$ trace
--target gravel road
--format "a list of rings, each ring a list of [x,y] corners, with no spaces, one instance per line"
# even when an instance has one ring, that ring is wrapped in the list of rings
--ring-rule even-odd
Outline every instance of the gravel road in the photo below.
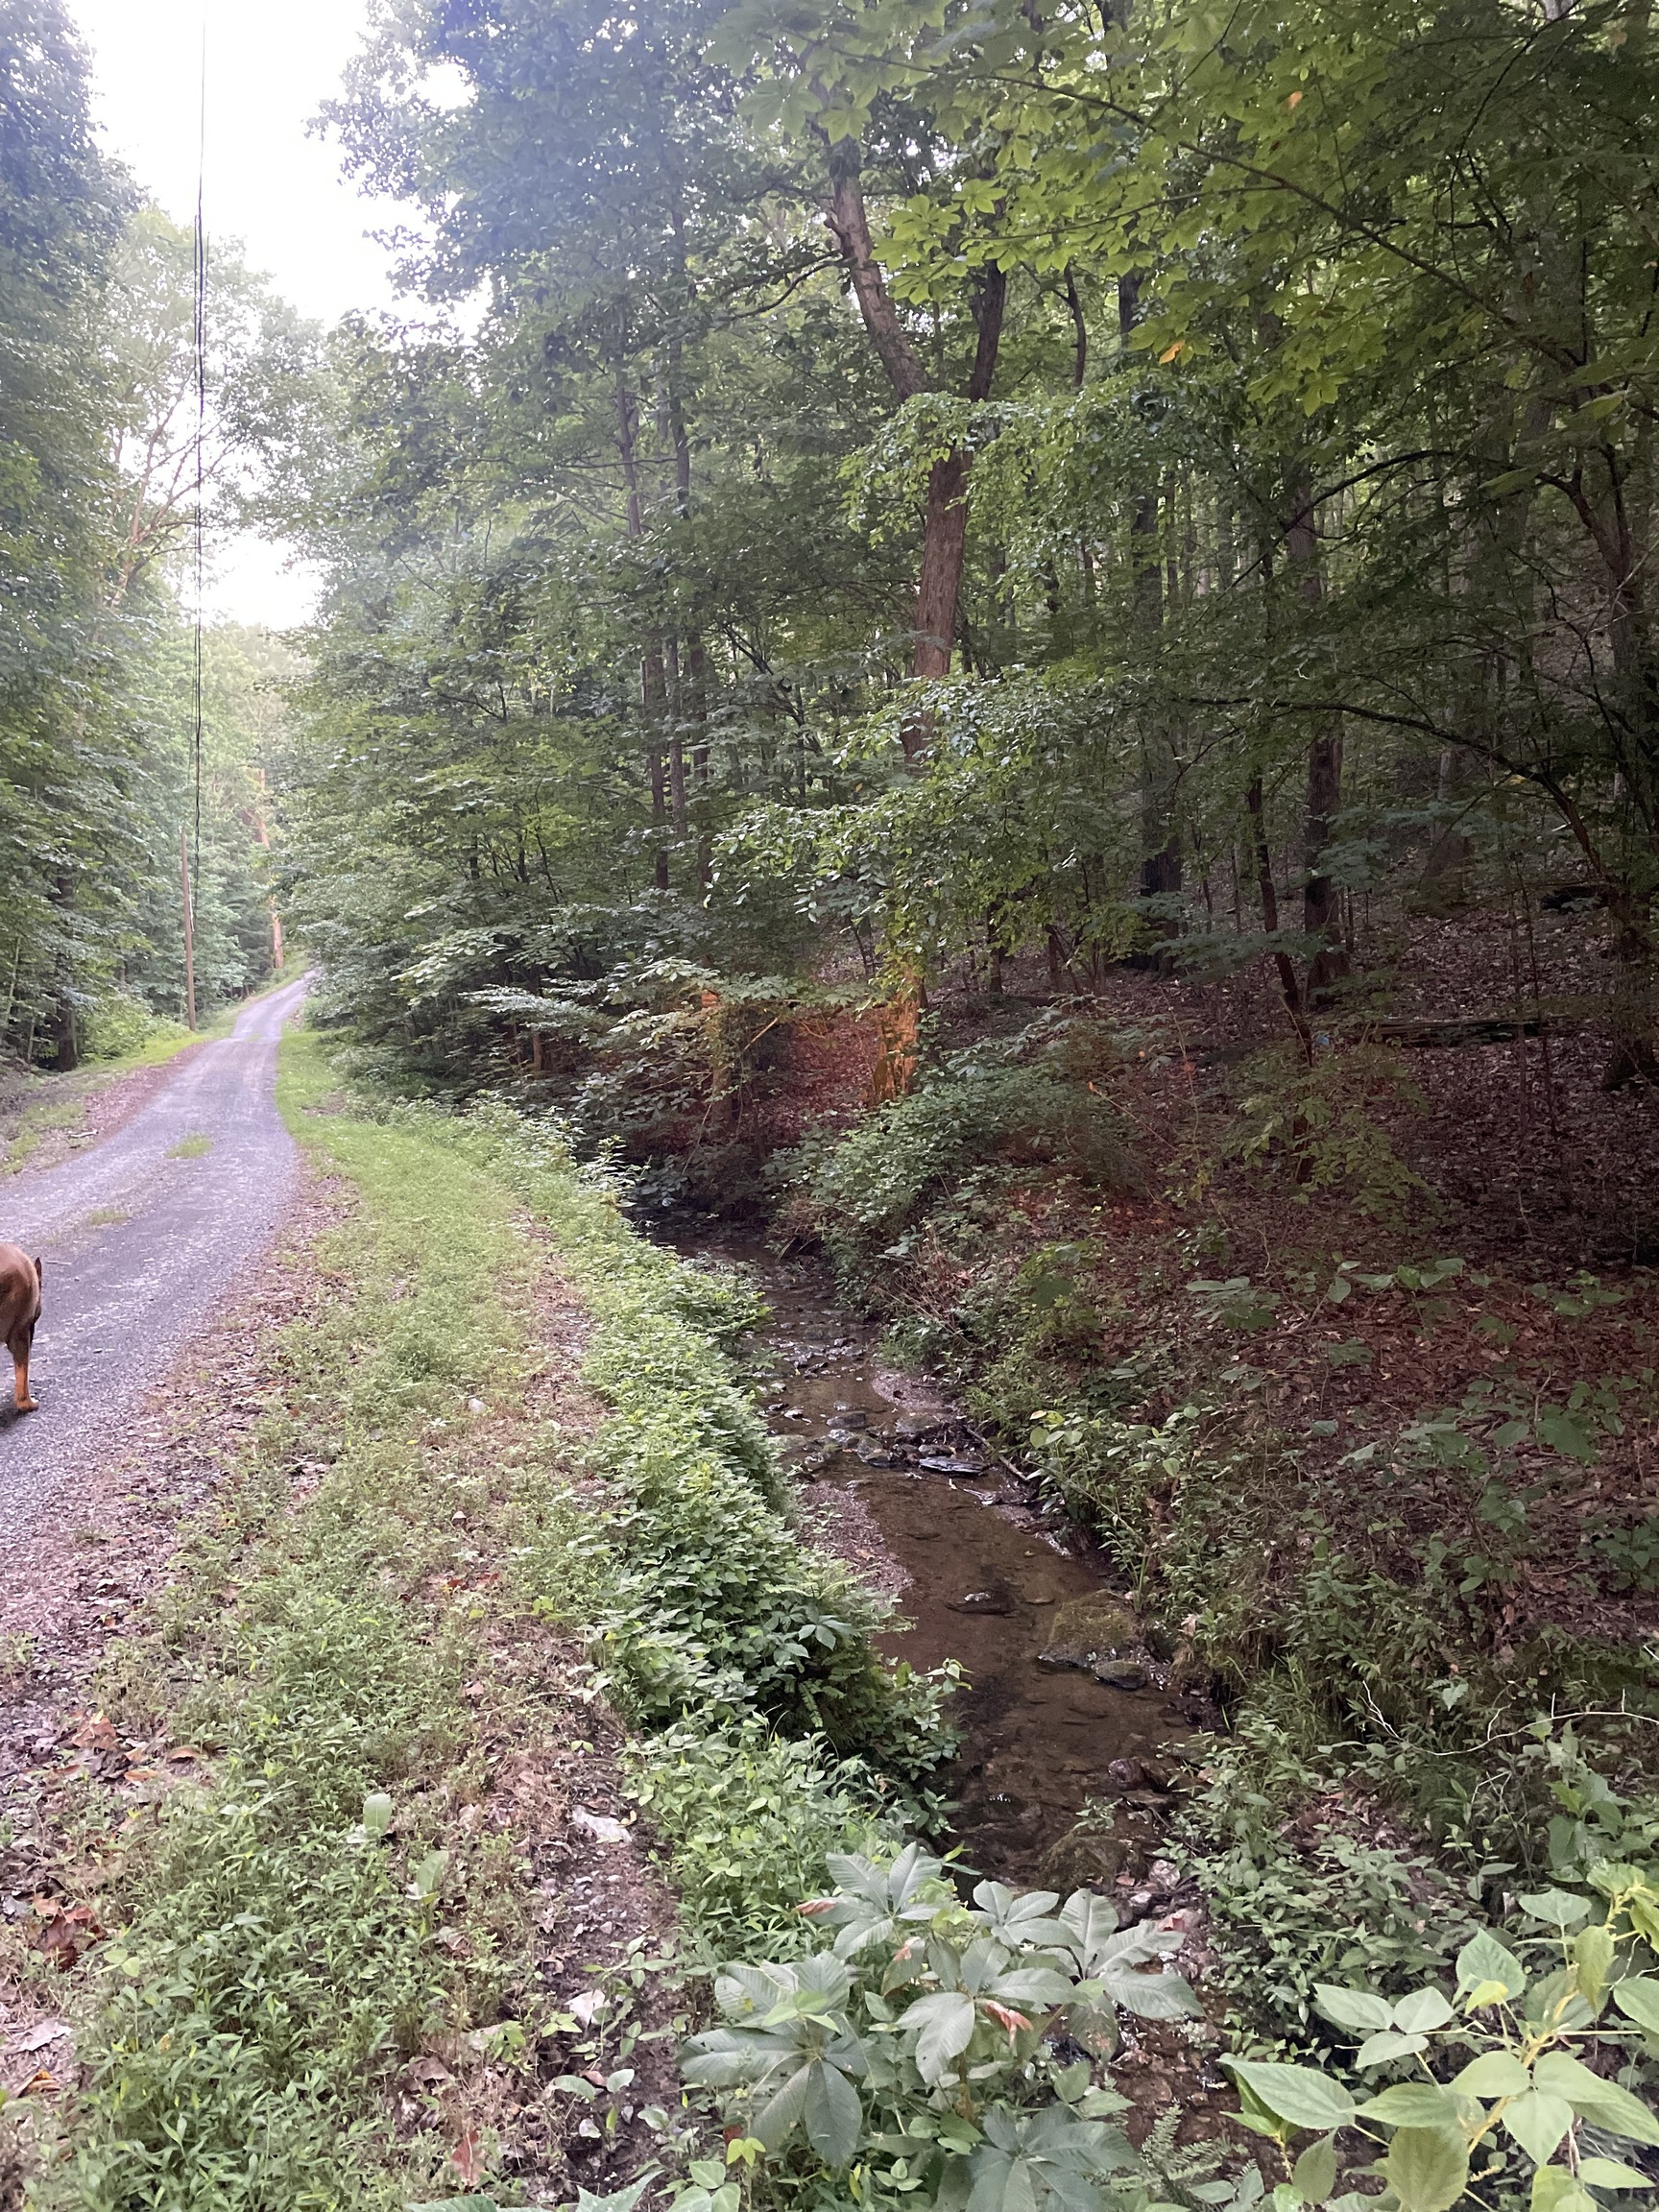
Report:
[[[30,1378],[40,1410],[20,1417],[12,1409],[11,1362],[0,1352],[0,1541],[21,1538],[53,1508],[70,1509],[78,1471],[123,1443],[131,1416],[276,1224],[293,1190],[296,1152],[274,1102],[275,1052],[283,1022],[299,1009],[304,978],[245,1008],[229,1037],[204,1045],[134,1118],[98,1146],[50,1168],[0,1183],[0,1239],[19,1242],[44,1261],[44,1299]]]

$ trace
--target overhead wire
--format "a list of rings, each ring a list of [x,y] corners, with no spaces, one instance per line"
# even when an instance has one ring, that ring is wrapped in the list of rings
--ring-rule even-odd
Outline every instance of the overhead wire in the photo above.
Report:
[[[200,70],[198,174],[193,238],[193,344],[196,408],[195,455],[193,682],[193,736],[192,753],[194,813],[193,854],[190,901],[194,922],[199,901],[203,813],[203,757],[204,709],[204,456],[207,381],[207,298],[208,257],[204,212],[206,79],[206,11],[203,10]]]

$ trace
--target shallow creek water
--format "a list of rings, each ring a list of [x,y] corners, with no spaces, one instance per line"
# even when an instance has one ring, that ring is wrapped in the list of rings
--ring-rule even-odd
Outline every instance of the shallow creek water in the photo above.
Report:
[[[671,1239],[684,1257],[739,1263],[759,1282],[772,1314],[755,1346],[751,1376],[799,1480],[807,1532],[896,1595],[905,1626],[882,1638],[883,1647],[924,1669],[955,1659],[967,1677],[951,1707],[962,1748],[942,1785],[957,1803],[955,1833],[969,1865],[1014,1885],[1117,1889],[1143,1911],[1171,1880],[1152,1856],[1166,1817],[1166,1746],[1207,1717],[1166,1686],[1166,1671],[1144,1647],[1121,1648],[1118,1671],[1141,1687],[1111,1687],[1084,1665],[1052,1665],[1056,1620],[1068,1603],[1111,1593],[1102,1560],[1078,1533],[1037,1513],[1017,1475],[986,1449],[931,1385],[879,1366],[871,1332],[835,1304],[827,1270],[812,1259],[782,1260],[756,1241],[682,1231]]]

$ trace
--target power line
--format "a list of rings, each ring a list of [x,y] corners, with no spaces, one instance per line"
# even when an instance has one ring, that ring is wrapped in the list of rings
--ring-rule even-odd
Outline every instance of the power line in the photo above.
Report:
[[[207,239],[204,222],[204,180],[206,85],[206,17],[204,6],[200,68],[198,175],[193,238],[193,338],[196,399],[194,549],[193,724],[194,865],[185,889],[187,993],[193,1028],[194,1022],[193,940],[201,873],[202,842],[204,713],[204,444],[206,410],[206,358]]]

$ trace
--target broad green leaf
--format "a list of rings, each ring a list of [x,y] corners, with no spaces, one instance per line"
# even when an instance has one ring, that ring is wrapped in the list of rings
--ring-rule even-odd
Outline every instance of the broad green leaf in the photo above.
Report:
[[[1290,2176],[1292,2186],[1302,2200],[1317,2204],[1328,2198],[1334,2186],[1336,2177],[1336,2160],[1333,2138],[1328,2135],[1304,2151],[1298,2159]]]
[[[1619,2192],[1650,2189],[1655,2185],[1652,2179],[1638,2171],[1620,2162],[1602,2157],[1591,2156],[1580,2159],[1578,2170],[1579,2180],[1593,2188],[1601,2188]]]
[[[1417,1990],[1396,2003],[1393,2008],[1394,2022],[1400,2030],[1411,2033],[1431,2032],[1449,2024],[1455,2017],[1454,2008],[1442,1990],[1431,1985]]]
[[[1599,1447],[1594,1437],[1577,1419],[1561,1410],[1549,1409],[1537,1418],[1536,1431],[1539,1440],[1551,1449],[1585,1464],[1593,1462],[1598,1455]]]
[[[1542,1892],[1520,1894],[1516,1902],[1530,1916],[1561,1929],[1574,1927],[1585,1918],[1590,1909],[1588,1900],[1573,1893],[1553,1887]]]
[[[373,1840],[380,1839],[388,1833],[394,1816],[394,1802],[390,1794],[385,1792],[373,1792],[365,1795],[362,1803],[361,1823],[367,1837]]]
[[[1628,2019],[1651,2032],[1659,2034],[1659,1981],[1647,1976],[1621,1981],[1613,1984],[1611,1993],[1614,2004]]]
[[[1539,2167],[1548,2163],[1572,2125],[1574,2111],[1565,2099],[1545,2091],[1529,2090],[1503,2105],[1501,2124]]]
[[[1220,2062],[1235,2079],[1244,2084],[1268,2114],[1296,2127],[1327,2132],[1349,2124],[1355,2115],[1355,2102],[1344,2086],[1324,2074],[1306,2067],[1226,2057]]]
[[[660,2170],[653,2165],[634,2180],[615,2192],[605,2194],[591,2193],[578,2185],[577,2196],[577,2212],[631,2212]],[[485,2199],[480,2201],[488,2204],[492,2200]]]
[[[1614,1961],[1615,1948],[1613,1936],[1605,1925],[1599,1924],[1580,1930],[1573,1943],[1573,1958],[1580,1992],[1593,2005],[1599,2007],[1605,1993]]]
[[[1334,2024],[1361,2035],[1372,2034],[1389,2029],[1393,2023],[1393,2009],[1386,2001],[1370,1992],[1318,1983],[1315,1986],[1316,2008]]]
[[[1468,2150],[1460,2134],[1437,2128],[1404,2127],[1394,2138],[1382,2164],[1382,2174],[1399,2200],[1401,2212],[1448,2212],[1462,2195],[1469,2180]]]
[[[1057,1893],[1046,1891],[1016,1893],[998,1882],[978,1883],[974,1892],[974,1903],[984,1913],[997,1939],[1012,1948],[1022,1944],[1051,1946],[1067,1942],[1070,1932],[1065,1925],[1049,1917],[1051,1908],[1058,1902]]]
[[[421,1902],[430,1902],[440,1894],[449,1860],[449,1852],[440,1847],[427,1855],[416,1869],[409,1892]]]
[[[1400,2128],[1461,2128],[1461,2116],[1455,2100],[1435,2082],[1418,2081],[1389,2087],[1358,2107],[1358,2115]]]
[[[1428,2047],[1428,2038],[1421,2033],[1403,2033],[1392,2031],[1385,2031],[1368,2037],[1361,2043],[1356,2055],[1356,2065],[1365,2069],[1403,2056],[1415,2055]]]
[[[1541,2166],[1534,2175],[1530,2200],[1531,2212],[1594,2212],[1595,2200],[1566,2168],[1558,2166]]]
[[[802,2065],[795,2070],[755,2113],[751,2123],[751,2131],[770,2152],[781,2148],[804,2116],[810,2065]]]
[[[1202,2016],[1202,2005],[1186,1980],[1178,1974],[1131,1971],[1108,1974],[1105,1979],[1106,1990],[1119,2007],[1141,2018],[1159,2020]]]
[[[1112,1936],[1118,1933],[1118,1915],[1108,1901],[1089,1891],[1080,1890],[1070,1894],[1058,1916],[1086,1976],[1094,1973],[1096,1955]]]
[[[1506,2051],[1490,2051],[1479,2056],[1463,2068],[1450,2085],[1455,2091],[1479,2098],[1514,2097],[1525,2094],[1531,2089],[1531,2075],[1518,2057]]]
[[[914,2056],[925,2081],[935,2082],[972,2040],[976,2018],[973,1997],[961,1991],[940,1991],[916,1999],[901,2017],[900,2028],[915,2032],[918,2038]]]
[[[1537,2087],[1566,2100],[1575,2112],[1603,2131],[1647,2144],[1659,2145],[1659,2121],[1643,2102],[1614,2082],[1602,2080],[1567,2052],[1546,2052],[1535,2064],[1534,2077]]]
[[[995,1998],[1004,2004],[1025,2009],[1045,2010],[1064,2003],[1072,1995],[1073,1984],[1052,1968],[1026,1967],[1000,1974],[984,1985],[982,1993]]]
[[[1493,2003],[1521,1995],[1526,1985],[1526,1973],[1512,1954],[1490,1933],[1483,1930],[1463,1946],[1456,1960],[1456,1981],[1459,1993],[1464,1995],[1471,2008],[1482,2008],[1477,2001],[1484,1990],[1496,1984],[1501,1996],[1485,2000]]]
[[[821,2059],[808,2068],[803,2116],[805,2133],[817,2154],[830,2167],[846,2166],[857,2149],[863,2129],[862,2106],[856,2091],[838,2069]]]
[[[1586,1878],[1591,1886],[1602,1894],[1610,1897],[1638,1891],[1645,1887],[1642,1869],[1628,1863],[1610,1860],[1599,1860],[1588,1869]]]

